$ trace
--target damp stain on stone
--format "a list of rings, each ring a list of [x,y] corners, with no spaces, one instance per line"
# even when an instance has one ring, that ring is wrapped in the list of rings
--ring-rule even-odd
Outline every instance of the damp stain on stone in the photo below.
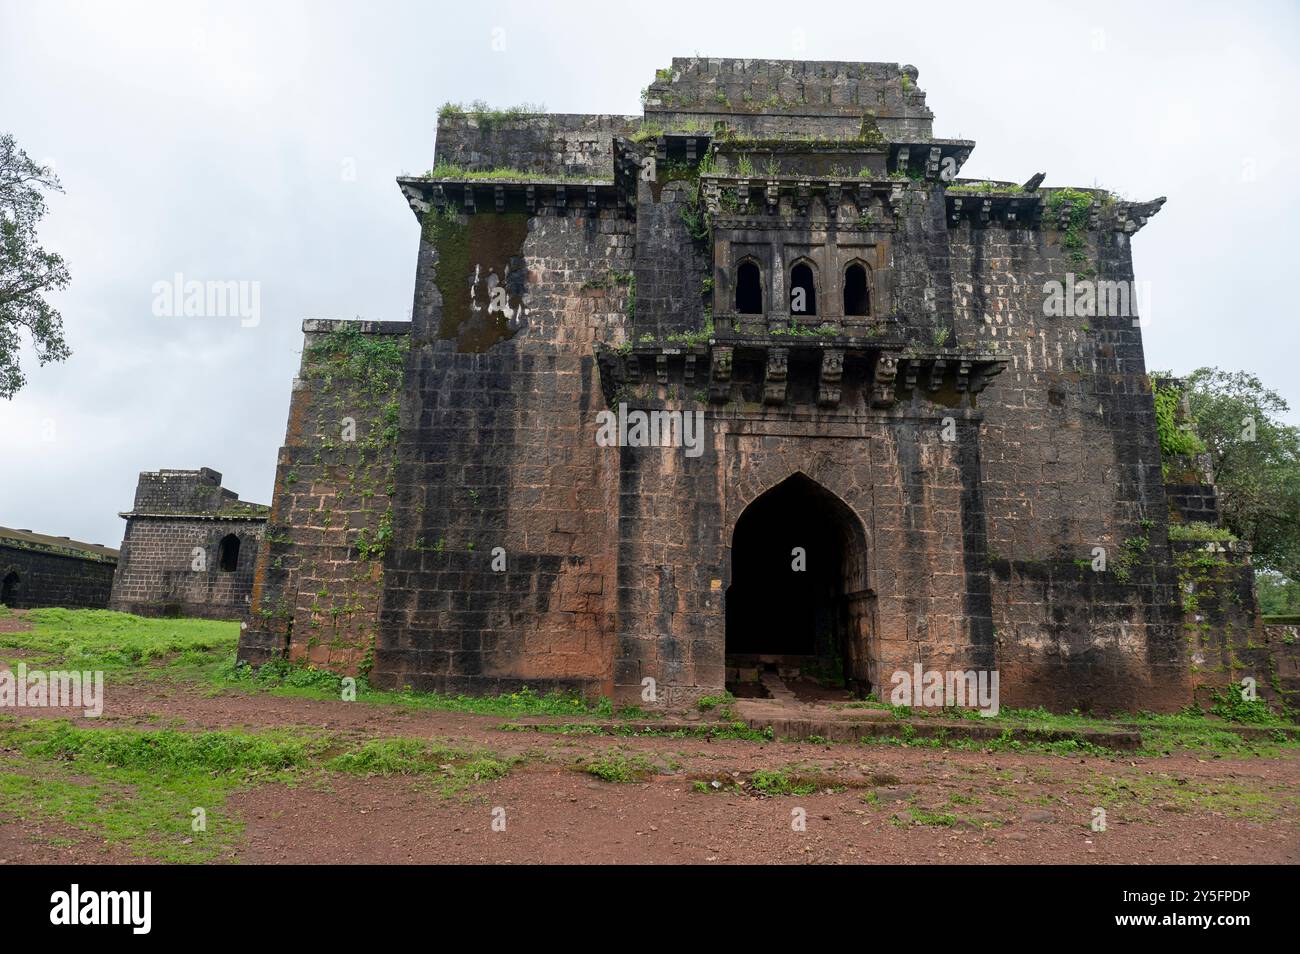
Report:
[[[513,336],[526,325],[525,294],[528,274],[522,250],[528,231],[528,215],[520,213],[462,217],[450,211],[432,209],[424,216],[423,239],[437,250],[438,260],[435,282],[442,296],[442,312],[438,337],[455,341],[458,352],[478,354]]]

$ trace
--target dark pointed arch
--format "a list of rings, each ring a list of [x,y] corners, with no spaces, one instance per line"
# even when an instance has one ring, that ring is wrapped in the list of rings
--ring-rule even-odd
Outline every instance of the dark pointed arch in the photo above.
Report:
[[[844,316],[869,316],[871,312],[872,286],[872,270],[866,262],[856,259],[847,264],[845,268],[843,289]]]
[[[750,257],[746,257],[737,264],[735,275],[735,310],[737,314],[760,315],[765,313],[762,271],[757,261]]]
[[[818,315],[818,274],[816,266],[810,259],[800,258],[791,264],[789,275],[790,279],[790,307],[791,315],[796,318],[812,317]],[[802,307],[800,307],[799,291],[802,291]]]
[[[874,599],[867,585],[867,533],[862,519],[843,499],[802,472],[796,472],[753,499],[737,518],[730,541],[730,584],[726,590],[725,651],[729,672],[769,666],[839,674],[845,683],[861,690],[867,681],[869,644],[874,616]]]

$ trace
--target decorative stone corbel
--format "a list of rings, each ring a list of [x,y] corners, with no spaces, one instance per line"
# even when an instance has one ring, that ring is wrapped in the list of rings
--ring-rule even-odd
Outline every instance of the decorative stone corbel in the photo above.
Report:
[[[818,398],[818,404],[823,407],[831,408],[836,407],[840,404],[844,354],[841,349],[827,349],[823,350],[820,372]]]
[[[872,390],[871,403],[874,408],[889,408],[895,403],[894,385],[898,369],[898,358],[895,354],[881,351],[878,355],[876,363]]]
[[[764,403],[771,405],[781,405],[785,403],[788,368],[788,349],[783,347],[772,347],[768,349],[764,385]]]
[[[728,346],[714,346],[712,350],[710,375],[709,394],[710,401],[714,403],[725,403],[730,397],[732,373],[733,349]]]

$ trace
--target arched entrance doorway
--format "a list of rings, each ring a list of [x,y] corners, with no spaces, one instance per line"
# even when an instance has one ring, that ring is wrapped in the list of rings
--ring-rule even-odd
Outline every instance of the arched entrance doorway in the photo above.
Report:
[[[726,663],[729,687],[739,695],[755,695],[753,683],[766,672],[862,694],[870,691],[874,597],[866,585],[866,536],[860,519],[841,499],[802,473],[797,473],[755,499],[738,518],[732,538],[730,585],[726,592]]]
[[[20,579],[16,571],[9,571],[0,582],[0,603],[7,607],[13,607],[17,594]]]

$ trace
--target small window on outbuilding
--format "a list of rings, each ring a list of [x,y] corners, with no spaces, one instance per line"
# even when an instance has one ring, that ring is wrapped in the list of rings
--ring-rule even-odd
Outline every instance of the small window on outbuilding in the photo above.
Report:
[[[237,569],[240,549],[240,540],[235,534],[229,534],[220,541],[218,553],[218,569],[223,572],[233,572]]]
[[[761,284],[761,274],[757,265],[751,261],[745,261],[740,264],[737,270],[736,285],[736,299],[735,306],[737,314],[762,314],[763,299]]]
[[[793,266],[790,272],[791,289],[790,294],[790,306],[791,314],[797,317],[817,315],[816,289],[813,270],[806,262],[801,262]]]
[[[852,263],[846,268],[844,283],[844,315],[849,316],[866,316],[870,314],[870,293],[867,268],[859,263]]]

